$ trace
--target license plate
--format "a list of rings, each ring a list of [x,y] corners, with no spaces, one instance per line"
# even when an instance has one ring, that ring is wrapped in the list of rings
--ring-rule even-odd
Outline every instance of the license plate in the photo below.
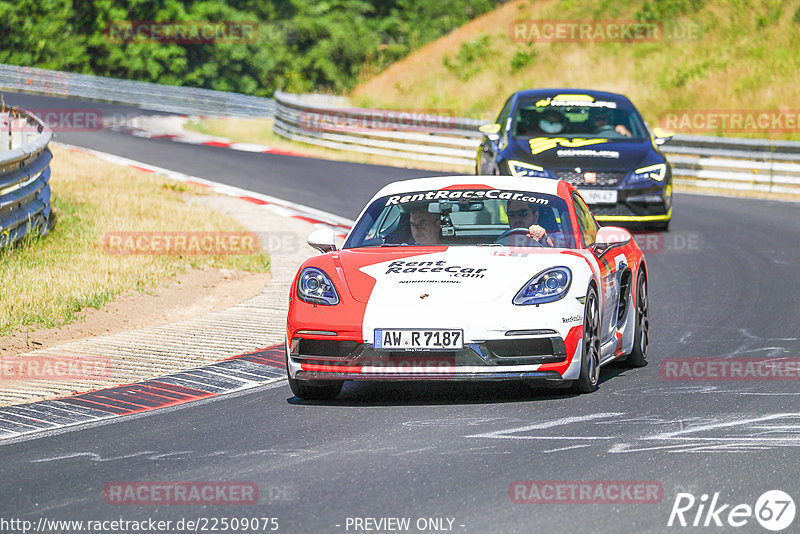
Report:
[[[463,330],[435,329],[375,329],[374,334],[374,347],[378,350],[454,350],[463,348]]]
[[[618,197],[618,190],[578,189],[578,191],[587,204],[616,204]]]

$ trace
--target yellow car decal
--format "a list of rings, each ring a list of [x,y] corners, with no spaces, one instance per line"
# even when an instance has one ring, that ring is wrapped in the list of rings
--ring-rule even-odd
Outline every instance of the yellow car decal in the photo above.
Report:
[[[530,139],[531,154],[535,155],[559,146],[567,148],[573,148],[605,143],[609,141],[606,139],[595,139],[575,138],[573,139],[561,138],[538,137]]]

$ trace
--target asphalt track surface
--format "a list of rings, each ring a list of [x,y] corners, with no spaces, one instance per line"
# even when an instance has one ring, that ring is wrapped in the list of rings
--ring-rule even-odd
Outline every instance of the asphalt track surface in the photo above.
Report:
[[[453,518],[451,532],[668,532],[667,522],[678,492],[713,495],[729,506],[719,517],[724,523],[732,506],[743,503],[753,507],[761,493],[777,488],[800,500],[800,416],[798,382],[769,379],[738,381],[669,381],[661,377],[658,363],[669,358],[799,357],[800,205],[791,203],[676,194],[672,231],[654,236],[645,250],[649,266],[652,337],[648,365],[642,369],[604,368],[598,392],[578,396],[557,391],[532,390],[521,384],[349,384],[335,402],[304,402],[294,398],[285,383],[235,395],[0,445],[0,517],[38,521],[40,517],[77,520],[278,517],[281,532],[357,532],[347,518],[409,517],[413,533],[419,518]],[[60,141],[96,149],[291,200],[352,218],[378,187],[392,180],[432,174],[417,171],[243,152],[100,132],[58,134]],[[260,503],[248,506],[123,506],[106,504],[102,488],[112,481],[221,481],[255,482],[261,490]],[[508,496],[512,481],[657,481],[663,489],[663,498],[656,504],[516,504]],[[767,532],[751,516],[743,527],[699,527],[691,531]],[[6,95],[6,102],[46,106],[40,97]],[[698,509],[697,504],[684,515],[691,524]],[[798,532],[799,517],[787,531]]]

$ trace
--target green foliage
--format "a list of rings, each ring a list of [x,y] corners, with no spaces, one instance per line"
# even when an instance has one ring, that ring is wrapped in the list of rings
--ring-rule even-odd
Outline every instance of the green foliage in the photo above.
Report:
[[[482,69],[482,65],[491,53],[490,38],[487,34],[467,42],[462,43],[458,51],[452,60],[449,56],[445,55],[443,59],[443,63],[445,67],[456,75],[461,81],[466,81],[476,74]]]
[[[204,0],[193,2],[174,0],[16,0],[12,2],[0,2],[0,63],[30,66],[176,85],[182,85],[268,96],[276,90],[301,91],[346,91],[355,85],[365,64],[381,68],[405,56],[410,52],[494,8],[500,0],[342,0]],[[111,38],[108,26],[127,21],[194,22],[252,22],[258,29],[254,39],[206,44],[165,43],[136,41],[126,42]]]
[[[535,60],[536,56],[536,49],[532,48],[517,50],[511,60],[510,64],[512,72],[516,72],[527,66]]]
[[[645,1],[641,8],[634,13],[634,18],[639,21],[663,21],[672,19],[685,14],[699,10],[704,5],[704,0],[653,0],[651,1]]]

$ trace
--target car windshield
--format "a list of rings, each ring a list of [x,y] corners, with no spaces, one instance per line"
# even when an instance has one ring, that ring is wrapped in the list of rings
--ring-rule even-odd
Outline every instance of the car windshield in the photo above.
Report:
[[[372,202],[357,222],[344,245],[344,249],[366,247],[432,245],[460,246],[501,245],[520,247],[547,247],[575,248],[576,242],[569,213],[565,201],[557,196],[525,191],[466,189],[419,191],[382,197]],[[520,228],[528,229],[532,225],[541,226],[548,234],[537,242]]]
[[[641,141],[648,138],[648,133],[642,120],[634,109],[621,107],[617,102],[596,100],[589,102],[542,99],[527,99],[518,101],[511,116],[511,135],[521,137],[575,137]]]

